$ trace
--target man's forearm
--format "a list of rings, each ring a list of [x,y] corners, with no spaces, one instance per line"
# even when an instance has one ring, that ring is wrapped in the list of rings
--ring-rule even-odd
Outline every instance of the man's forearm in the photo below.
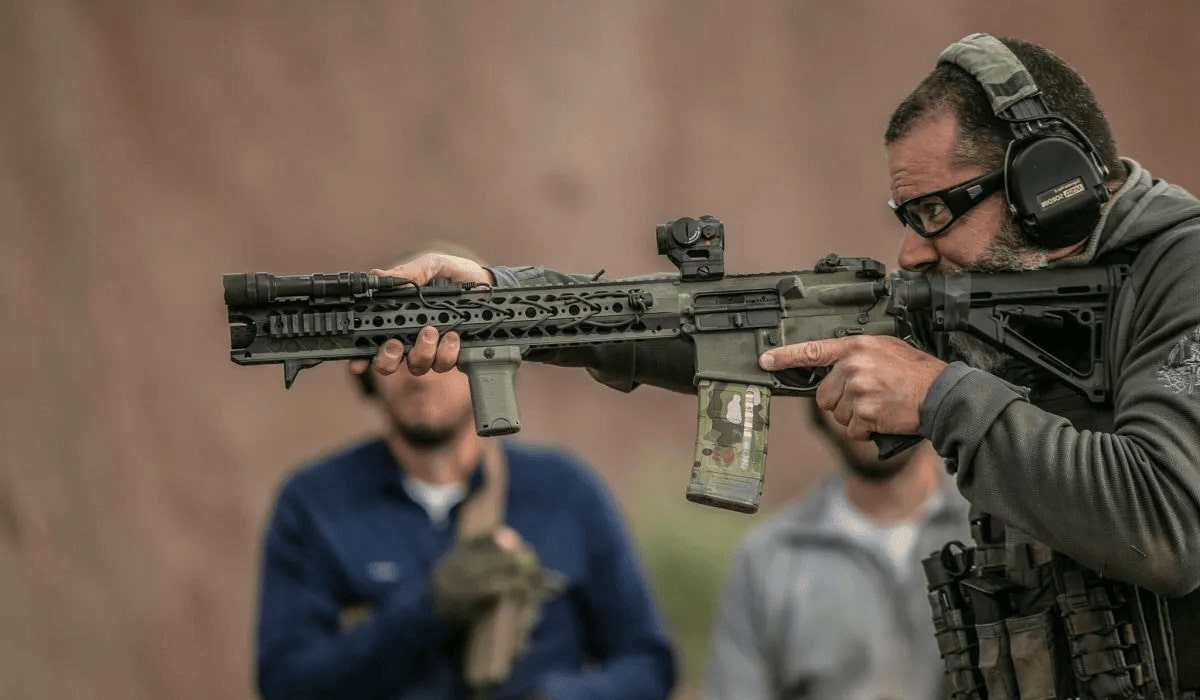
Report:
[[[922,407],[922,429],[942,456],[958,460],[958,487],[975,506],[1010,522],[1044,543],[1109,576],[1167,595],[1181,595],[1193,588],[1198,577],[1193,542],[1197,530],[1196,505],[1178,480],[1143,443],[1129,435],[1078,430],[1066,419],[1032,405],[1013,387],[987,373],[951,365]],[[940,385],[945,379],[954,381],[950,387]]]
[[[569,367],[585,367],[594,379],[612,388],[627,392],[646,384],[682,393],[695,393],[695,357],[690,343],[682,339],[672,339],[659,342],[627,343],[569,348],[530,352],[525,360]]]

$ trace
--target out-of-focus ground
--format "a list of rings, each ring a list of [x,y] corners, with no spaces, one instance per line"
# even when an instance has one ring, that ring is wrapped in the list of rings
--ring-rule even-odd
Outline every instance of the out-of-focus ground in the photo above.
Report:
[[[299,462],[375,429],[376,421],[336,364],[309,370],[285,393],[278,368],[239,368],[229,363],[219,275],[228,272],[302,273],[370,268],[433,236],[465,242],[494,262],[623,275],[670,269],[654,252],[654,224],[683,215],[715,214],[726,222],[730,271],[805,268],[830,250],[892,262],[900,230],[883,204],[888,195],[881,136],[887,116],[948,43],[974,30],[1017,35],[1050,45],[1087,75],[1111,117],[1122,149],[1159,175],[1194,189],[1200,182],[1196,68],[1200,63],[1200,5],[1182,1],[1139,6],[1115,2],[818,2],[812,1],[540,2],[100,1],[0,2],[0,389],[0,698],[142,699],[252,698],[252,640],[259,535],[279,480]],[[696,411],[694,399],[647,388],[626,396],[594,384],[582,371],[526,365],[518,380],[525,439],[566,443],[593,462],[619,494],[680,644],[686,680],[678,696],[693,698],[719,578],[739,533],[763,517],[736,516],[683,503]],[[775,401],[765,511],[801,494],[833,464],[808,430],[798,400]]]

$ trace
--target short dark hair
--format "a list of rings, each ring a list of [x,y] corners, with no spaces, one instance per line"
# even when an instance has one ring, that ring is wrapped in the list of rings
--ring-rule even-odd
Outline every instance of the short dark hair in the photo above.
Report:
[[[935,67],[892,113],[885,134],[885,144],[890,144],[906,135],[927,117],[943,111],[957,117],[959,130],[958,163],[992,169],[1003,164],[1007,144],[1014,138],[1009,124],[996,117],[986,94],[976,79],[964,69],[954,64],[942,63]],[[1060,114],[1075,124],[1094,146],[1100,159],[1109,169],[1109,181],[1122,181],[1126,175],[1107,119],[1082,76],[1058,56],[1042,46],[1016,39],[997,37],[1021,62],[1037,84],[1050,111]]]

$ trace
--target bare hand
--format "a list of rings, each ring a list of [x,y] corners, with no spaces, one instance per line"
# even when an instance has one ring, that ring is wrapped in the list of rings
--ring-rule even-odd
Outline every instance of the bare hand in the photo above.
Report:
[[[491,273],[473,260],[456,256],[438,253],[430,253],[387,269],[372,269],[371,275],[401,277],[423,286],[436,277],[444,277],[456,282],[473,282],[492,286],[496,281]],[[461,342],[457,333],[451,332],[440,338],[435,327],[425,326],[407,356],[408,370],[415,375],[422,375],[431,370],[444,373],[455,366]],[[364,360],[353,360],[350,364],[351,371],[357,373],[365,372],[370,365],[381,374],[388,375],[398,370],[405,361],[404,346],[400,341],[392,339],[385,342],[371,362]]]
[[[893,337],[866,335],[804,342],[769,350],[760,357],[759,365],[770,372],[793,367],[830,367],[829,373],[818,386],[815,399],[822,409],[831,411],[836,422],[846,427],[850,438],[867,441],[872,433],[907,435],[917,434],[920,421],[920,406],[937,376],[946,368],[946,363]]]

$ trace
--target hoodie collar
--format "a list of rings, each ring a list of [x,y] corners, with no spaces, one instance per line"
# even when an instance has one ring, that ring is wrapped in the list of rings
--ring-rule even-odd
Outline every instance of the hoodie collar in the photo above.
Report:
[[[843,533],[833,527],[833,520],[830,515],[838,494],[844,491],[844,474],[836,473],[821,483],[809,497],[792,507],[784,517],[786,521],[785,529],[788,536],[798,539],[818,538],[825,539],[843,538]],[[938,490],[930,495],[926,503],[926,511],[919,520],[922,527],[954,518],[966,518],[967,505],[958,493],[954,478],[947,473],[940,481]]]
[[[1055,263],[1052,267],[1071,266],[1091,264],[1098,257],[1126,247],[1169,228],[1185,220],[1200,217],[1200,202],[1183,188],[1153,178],[1150,173],[1132,159],[1123,158],[1128,175],[1122,186],[1104,208],[1100,219],[1083,249],[1078,253]],[[1151,210],[1154,215],[1146,215]]]

